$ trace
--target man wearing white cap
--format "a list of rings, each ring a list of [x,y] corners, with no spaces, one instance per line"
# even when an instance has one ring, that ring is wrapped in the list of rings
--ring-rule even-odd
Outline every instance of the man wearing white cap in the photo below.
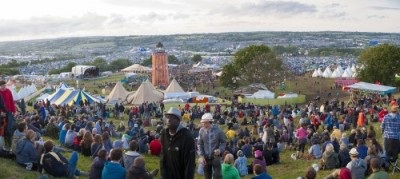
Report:
[[[212,113],[206,113],[202,116],[201,121],[202,127],[199,132],[199,139],[198,143],[199,147],[199,154],[203,163],[204,169],[204,175],[206,179],[210,179],[213,178],[213,171],[220,171],[221,165],[212,166],[214,158],[214,153],[224,153],[226,145],[226,141],[225,136],[221,129],[217,126],[212,124],[213,118]]]
[[[160,158],[160,163],[161,179],[193,179],[195,171],[195,156],[196,152],[195,147],[195,143],[190,131],[186,128],[181,125],[180,124],[182,118],[180,109],[175,108],[170,108],[167,113],[165,113],[166,120],[166,124],[167,128],[163,129],[160,136],[162,148]]]
[[[358,157],[359,153],[358,153],[356,148],[352,148],[349,153],[350,155],[351,160],[346,166],[351,172],[352,178],[355,179],[365,179],[365,173],[367,169],[367,165],[366,162]]]

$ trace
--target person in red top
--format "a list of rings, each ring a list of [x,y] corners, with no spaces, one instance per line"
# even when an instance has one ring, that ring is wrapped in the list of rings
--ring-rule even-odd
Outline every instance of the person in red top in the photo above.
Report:
[[[16,106],[15,106],[13,98],[12,93],[7,87],[6,89],[6,82],[2,80],[0,80],[0,94],[3,100],[2,110],[1,108],[0,110],[0,114],[1,118],[0,119],[0,134],[4,139],[5,146],[10,147],[11,147],[11,143],[13,132],[16,128],[14,124],[16,123],[14,117],[13,119],[13,114],[17,113],[16,112]]]
[[[156,134],[155,137],[156,138],[152,140],[149,145],[149,151],[151,155],[154,155],[159,156],[161,152],[161,148],[162,149],[161,143],[159,139],[159,134]]]
[[[387,107],[384,107],[378,114],[379,118],[379,122],[382,122],[383,119],[386,114],[387,116],[388,112]]]

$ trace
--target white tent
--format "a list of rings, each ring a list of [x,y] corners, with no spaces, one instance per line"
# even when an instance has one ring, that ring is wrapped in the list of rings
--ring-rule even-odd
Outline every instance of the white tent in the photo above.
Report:
[[[184,92],[184,91],[177,81],[174,79],[173,79],[170,84],[164,92],[164,99],[171,99],[175,98],[182,99],[187,99],[191,96],[188,93]]]
[[[323,73],[323,75],[322,76],[326,78],[330,78],[332,74],[332,72],[328,66]]]
[[[51,95],[47,93],[44,93],[44,94],[37,98],[36,97],[36,101],[43,101],[47,99],[49,99],[47,98]]]
[[[126,90],[123,86],[121,82],[118,81],[111,92],[110,93],[105,99],[108,104],[122,103],[127,101],[126,100],[129,94],[132,94]]]
[[[81,65],[77,65],[73,67],[71,71],[75,76],[83,75],[87,69],[93,68],[97,68],[94,66]]]
[[[338,72],[340,72],[340,74],[343,74],[344,71],[342,67],[339,65],[337,68]]]
[[[352,73],[351,75],[350,72],[346,70],[345,70],[341,77],[352,77]]]
[[[318,77],[318,73],[316,69],[315,69],[313,73],[312,72],[312,77]]]
[[[384,94],[395,93],[396,91],[396,87],[381,85],[369,83],[363,82],[359,82],[354,84],[353,84],[346,87],[347,88],[360,90],[367,91],[376,92],[382,95]]]
[[[356,67],[354,63],[351,68],[351,70],[354,74],[356,71]]]
[[[341,77],[342,73],[341,73],[339,68],[336,68],[333,72],[331,76],[331,78],[334,78]]]
[[[294,93],[286,93],[285,95],[276,97],[279,99],[282,98],[294,98],[298,97],[298,94]]]
[[[252,95],[247,97],[248,98],[263,99],[273,99],[275,97],[275,93],[272,92],[268,90],[259,90],[253,94]]]
[[[154,88],[154,86],[148,81],[144,81],[146,82],[142,82],[142,83],[138,89],[134,94],[128,96],[127,99],[128,103],[130,104],[134,104],[139,105],[145,102],[157,102],[163,99],[163,93]]]
[[[123,72],[128,73],[126,72],[139,73],[146,73],[151,71],[151,68],[143,66],[139,64],[134,64],[121,70]]]
[[[322,77],[323,75],[323,73],[321,69],[319,68],[317,69],[317,73],[318,75],[316,76]]]

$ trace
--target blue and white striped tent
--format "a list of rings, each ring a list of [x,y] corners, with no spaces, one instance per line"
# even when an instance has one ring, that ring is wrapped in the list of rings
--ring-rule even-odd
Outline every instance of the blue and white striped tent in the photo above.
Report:
[[[89,100],[87,101],[91,104],[95,102],[104,102],[104,101],[93,96],[89,94],[84,91],[80,90],[68,89],[58,89],[57,91],[48,98],[51,104],[61,105],[65,105],[66,104],[70,105],[74,104],[75,105],[79,105],[79,102],[83,100]]]

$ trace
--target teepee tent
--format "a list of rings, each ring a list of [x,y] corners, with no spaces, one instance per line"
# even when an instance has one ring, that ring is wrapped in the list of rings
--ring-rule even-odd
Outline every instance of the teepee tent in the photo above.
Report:
[[[332,72],[328,66],[323,73],[323,75],[322,76],[326,78],[330,78],[332,74]]]
[[[157,102],[163,99],[164,96],[163,93],[162,93],[156,89],[154,87],[149,81],[144,81],[133,95],[129,95],[127,98],[127,102],[130,104],[134,104],[139,105],[145,102]]]
[[[123,87],[122,83],[118,81],[111,92],[110,93],[106,98],[106,102],[109,104],[121,103],[126,102],[126,99],[130,93]]]
[[[316,68],[312,74],[312,77],[318,77],[318,74]]]
[[[164,92],[164,99],[175,99],[173,98],[182,99],[187,99],[191,96],[187,93],[186,93],[175,79],[173,79],[170,84]]]
[[[317,73],[318,75],[316,76],[321,77],[323,76],[323,73],[321,69],[319,68],[317,69]]]

